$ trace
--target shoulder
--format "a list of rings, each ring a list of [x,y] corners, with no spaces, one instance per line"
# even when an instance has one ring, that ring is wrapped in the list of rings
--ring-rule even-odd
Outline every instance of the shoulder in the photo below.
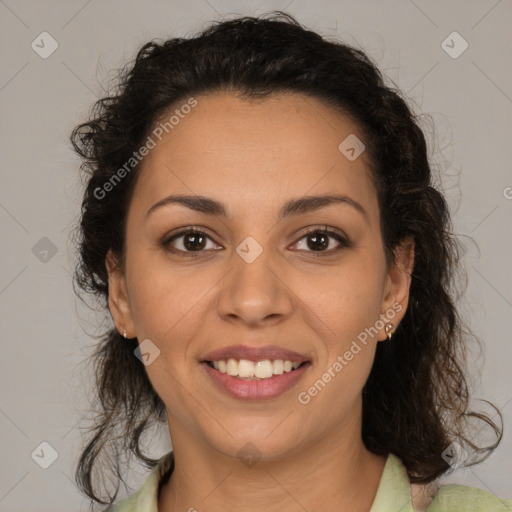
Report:
[[[137,512],[137,509],[139,498],[140,493],[138,492],[120,502],[115,505],[112,505],[102,512]]]
[[[498,497],[490,492],[477,488],[460,485],[450,484],[452,485],[444,485],[439,488],[433,500],[426,510],[428,512],[456,512],[460,511],[485,512],[512,512],[512,500],[504,499]]]
[[[155,467],[153,468],[140,489],[129,497],[103,511],[104,512],[158,512],[158,508],[157,503],[160,483],[170,475],[174,468],[174,459],[173,452],[171,451],[159,459]]]

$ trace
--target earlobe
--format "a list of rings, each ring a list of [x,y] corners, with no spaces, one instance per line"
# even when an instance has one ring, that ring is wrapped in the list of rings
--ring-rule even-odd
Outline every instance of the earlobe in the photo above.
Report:
[[[414,264],[414,253],[415,245],[413,237],[407,237],[395,249],[395,254],[396,262],[390,266],[387,278],[387,290],[383,305],[384,309],[382,316],[386,322],[391,321],[390,315],[387,314],[392,311],[392,318],[393,330],[395,331],[403,318],[407,309],[409,298],[409,294]],[[389,333],[383,333],[382,338],[387,339]]]
[[[135,337],[135,332],[128,297],[124,273],[119,265],[118,258],[109,250],[105,259],[105,263],[108,274],[108,305],[115,325],[119,333],[126,338],[131,338]]]

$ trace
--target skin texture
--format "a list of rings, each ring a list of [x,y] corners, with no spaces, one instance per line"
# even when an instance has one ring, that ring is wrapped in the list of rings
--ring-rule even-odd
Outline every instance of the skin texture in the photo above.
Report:
[[[130,204],[126,227],[126,261],[121,269],[112,253],[107,256],[110,286],[109,306],[117,329],[141,341],[148,338],[160,349],[160,356],[145,370],[166,407],[177,468],[159,498],[159,511],[196,510],[293,511],[369,511],[386,461],[365,449],[361,437],[362,389],[370,371],[377,342],[388,339],[383,327],[306,406],[298,402],[297,395],[314,384],[362,332],[398,303],[402,308],[391,321],[397,327],[407,308],[414,250],[412,239],[397,248],[398,266],[386,267],[376,192],[370,182],[366,152],[351,162],[337,148],[350,133],[365,138],[356,125],[318,100],[298,94],[275,94],[263,100],[246,100],[227,92],[197,96],[198,105],[147,155]],[[313,364],[294,387],[273,400],[245,401],[228,396],[216,388],[200,363],[208,351],[238,344],[253,346],[277,345],[306,355]],[[277,221],[281,205],[293,198],[327,194],[347,195],[364,206],[366,217],[348,204],[339,203]],[[226,218],[196,212],[178,203],[164,206],[147,215],[150,207],[170,194],[203,195],[226,204]],[[198,226],[210,238],[196,259],[171,252],[170,248],[185,251],[183,236],[165,247],[160,242],[181,227]],[[335,250],[341,244],[333,237],[324,251],[309,248],[305,234],[311,227],[321,232],[326,226],[347,236],[353,245]],[[237,246],[249,235],[264,249],[250,265],[236,253]],[[261,458],[250,467],[236,456],[248,448],[247,442],[255,446]]]

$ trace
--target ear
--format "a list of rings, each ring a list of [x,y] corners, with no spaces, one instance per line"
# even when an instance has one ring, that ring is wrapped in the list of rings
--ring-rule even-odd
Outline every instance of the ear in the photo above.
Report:
[[[126,329],[126,338],[135,338],[136,336],[128,296],[124,273],[119,264],[118,258],[109,250],[107,254],[105,262],[108,274],[109,281],[108,290],[108,302],[110,311],[115,325],[120,334],[123,334]]]
[[[387,340],[387,334],[385,331],[385,327],[388,322],[393,324],[393,331],[395,331],[404,316],[408,306],[411,277],[414,266],[414,251],[415,245],[413,237],[406,237],[394,250],[396,262],[391,265],[386,279],[383,304],[382,305],[381,317],[385,324],[379,335],[383,340]]]

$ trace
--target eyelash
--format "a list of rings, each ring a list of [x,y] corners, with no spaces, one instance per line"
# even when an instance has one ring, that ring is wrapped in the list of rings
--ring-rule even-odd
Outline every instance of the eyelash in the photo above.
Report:
[[[339,251],[344,248],[350,248],[353,244],[346,238],[340,234],[332,230],[327,225],[321,228],[317,227],[313,228],[302,234],[302,236],[292,245],[294,245],[304,238],[313,233],[317,233],[326,234],[335,239],[340,245],[336,248],[325,251],[305,251],[311,253],[309,257],[316,258],[328,256]],[[174,249],[170,243],[184,235],[191,234],[200,234],[205,236],[214,242],[214,240],[206,233],[198,227],[194,226],[188,226],[190,227],[184,228],[171,236],[167,236],[162,240],[161,244],[163,248],[173,253],[181,255],[185,257],[195,258],[199,257],[201,253],[205,252],[204,250],[194,251],[184,251],[180,249]]]

